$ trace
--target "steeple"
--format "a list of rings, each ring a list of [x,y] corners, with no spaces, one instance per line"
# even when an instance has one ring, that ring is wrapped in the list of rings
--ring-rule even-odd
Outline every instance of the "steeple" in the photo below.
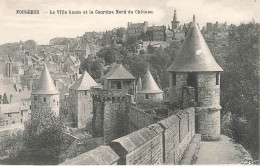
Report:
[[[149,70],[149,68],[146,73],[146,74],[143,79],[142,90],[137,93],[161,93],[163,92],[158,86],[151,74]]]
[[[217,64],[208,47],[202,35],[198,26],[195,21],[195,15],[193,15],[193,23],[189,30],[181,49],[178,55],[175,59],[171,66],[167,69],[167,71],[172,72],[190,72],[209,71],[223,71],[223,69]]]
[[[68,89],[79,90],[90,90],[90,88],[95,86],[99,86],[95,81],[88,73],[86,70],[83,75],[82,73],[82,76]]]
[[[176,23],[177,19],[176,8],[174,11],[173,21],[175,21]]]
[[[36,89],[32,91],[32,94],[59,94],[59,92],[56,88],[54,84],[53,80],[45,63],[43,69],[43,70],[36,86]]]
[[[177,30],[179,26],[179,21],[177,20],[177,16],[176,9],[174,10],[173,21],[171,22],[172,24],[172,30]]]

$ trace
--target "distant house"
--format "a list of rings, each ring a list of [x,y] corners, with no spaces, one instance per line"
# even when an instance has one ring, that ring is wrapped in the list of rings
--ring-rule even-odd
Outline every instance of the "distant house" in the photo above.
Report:
[[[142,34],[142,33],[146,33],[146,32],[148,28],[148,22],[146,21],[143,23],[136,23],[128,22],[127,27],[127,38],[134,36],[138,36]]]
[[[147,30],[147,34],[149,38],[149,40],[156,41],[165,41],[166,39],[166,35],[165,30],[166,32],[166,28],[163,24],[163,26],[156,26],[148,27]]]

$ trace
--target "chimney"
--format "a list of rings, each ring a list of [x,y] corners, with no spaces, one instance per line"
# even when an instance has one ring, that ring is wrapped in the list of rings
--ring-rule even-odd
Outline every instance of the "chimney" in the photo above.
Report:
[[[11,105],[12,101],[13,95],[11,93],[10,98],[10,102],[9,102]]]
[[[193,24],[195,25],[196,20],[195,19],[195,15],[193,15]]]

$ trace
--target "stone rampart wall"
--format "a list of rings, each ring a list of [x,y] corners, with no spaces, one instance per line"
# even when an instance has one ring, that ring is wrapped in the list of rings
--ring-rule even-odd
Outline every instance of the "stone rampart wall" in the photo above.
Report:
[[[111,141],[107,146],[101,146],[74,158],[61,164],[62,165],[76,165],[81,164],[92,165],[107,164],[105,165],[113,164],[144,165],[151,164],[149,165],[158,164],[178,164],[183,156],[185,151],[188,147],[191,140],[195,134],[195,112],[194,108],[190,108],[178,112],[174,115],[158,122],[143,128],[124,136]]]

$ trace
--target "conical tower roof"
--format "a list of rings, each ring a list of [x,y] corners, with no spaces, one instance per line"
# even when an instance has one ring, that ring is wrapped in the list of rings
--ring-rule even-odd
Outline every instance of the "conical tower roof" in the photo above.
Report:
[[[149,68],[146,73],[146,74],[143,79],[142,90],[137,93],[161,93],[163,92],[158,86],[151,74],[149,70]]]
[[[135,77],[134,77],[124,68],[122,64],[116,64],[110,71],[103,76],[104,79],[109,79],[107,80],[111,79],[109,80],[114,79],[120,80],[127,79],[135,79]]]
[[[142,81],[140,75],[137,82],[137,91],[141,91],[142,89]]]
[[[99,86],[95,81],[88,73],[89,72],[85,71],[84,74],[80,75],[82,76],[68,89],[79,90],[90,90],[91,87],[95,86]]]
[[[59,92],[56,88],[54,84],[54,82],[52,78],[46,65],[45,63],[44,66],[44,67],[42,72],[35,89],[32,92],[32,94],[59,94]]]
[[[195,18],[193,24],[190,28],[184,42],[180,51],[178,55],[175,59],[171,66],[166,70],[169,72],[191,72],[212,71],[223,71],[223,69],[217,64],[208,47],[202,35],[198,26],[195,22]]]

